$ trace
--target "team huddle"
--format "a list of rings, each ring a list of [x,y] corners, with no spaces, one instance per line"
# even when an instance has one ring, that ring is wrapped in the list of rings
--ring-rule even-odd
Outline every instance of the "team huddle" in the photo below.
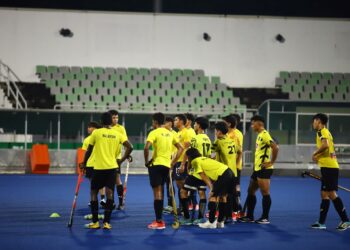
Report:
[[[205,132],[209,126],[209,120],[204,117],[195,117],[190,114],[179,114],[172,117],[166,117],[161,113],[156,113],[151,116],[153,129],[148,135],[144,149],[144,159],[149,175],[149,180],[153,191],[155,220],[148,225],[148,229],[165,229],[166,225],[163,219],[163,213],[173,213],[176,223],[185,226],[195,225],[201,228],[224,228],[226,224],[236,222],[247,223],[270,224],[269,215],[272,202],[270,194],[270,182],[273,171],[273,166],[277,158],[279,149],[277,144],[264,127],[264,118],[258,115],[251,117],[251,128],[257,134],[254,165],[244,206],[241,205],[240,179],[242,167],[243,135],[237,128],[241,118],[234,114],[223,117],[223,121],[215,123],[215,139],[213,143]],[[113,209],[123,210],[123,187],[120,177],[120,165],[127,160],[131,161],[132,146],[127,137],[125,128],[118,124],[118,111],[112,110],[101,115],[101,125],[91,122],[88,129],[90,134],[83,143],[83,147],[86,151],[81,168],[85,170],[86,175],[91,181],[91,214],[85,217],[93,221],[85,226],[91,229],[100,229],[99,219],[103,219],[103,229],[111,229],[110,219]],[[327,121],[322,114],[317,114],[313,120],[314,128],[317,132],[317,149],[312,158],[321,166],[322,180],[322,199],[320,217],[319,221],[311,226],[313,228],[326,229],[324,224],[329,205],[329,199],[331,199],[342,220],[337,229],[344,230],[350,227],[350,223],[341,199],[336,194],[339,170],[334,151],[333,139],[326,127]],[[262,195],[262,215],[255,221],[254,212],[257,201],[255,193],[259,189]],[[104,208],[104,214],[99,216],[98,192],[101,197],[100,205]],[[120,205],[115,204],[114,197],[115,185]],[[164,207],[165,192],[168,200],[167,205]],[[178,208],[175,200],[179,201]],[[122,147],[125,151],[122,156]],[[180,214],[182,219],[177,220]],[[152,147],[152,155],[149,154]],[[173,181],[176,185],[176,193]]]

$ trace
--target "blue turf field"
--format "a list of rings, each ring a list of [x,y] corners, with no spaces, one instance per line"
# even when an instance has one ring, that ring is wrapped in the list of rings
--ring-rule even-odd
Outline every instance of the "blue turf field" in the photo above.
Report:
[[[80,190],[74,225],[70,231],[66,226],[74,193],[77,176],[69,175],[0,175],[0,192],[1,196],[0,217],[0,249],[67,249],[141,249],[145,250],[154,249],[223,249],[224,247],[232,249],[265,249],[274,250],[281,249],[285,250],[290,249],[350,249],[350,230],[339,232],[335,230],[339,220],[332,204],[329,212],[327,222],[328,229],[324,231],[309,230],[309,225],[318,219],[319,202],[319,182],[313,179],[293,177],[273,177],[272,184],[272,199],[271,220],[272,224],[268,225],[246,224],[234,224],[218,230],[207,230],[194,227],[183,227],[176,231],[171,228],[172,216],[165,216],[168,228],[163,231],[155,231],[147,229],[146,225],[154,219],[152,195],[147,176],[129,176],[127,199],[127,210],[123,212],[114,212],[111,223],[114,228],[110,231],[97,230],[93,231],[82,228],[85,222],[82,216],[90,212],[87,206],[89,189],[88,181],[84,180]],[[350,208],[350,193],[339,191],[346,207]],[[242,177],[242,194],[244,198],[248,182],[248,177]],[[260,216],[261,208],[261,200],[258,194],[256,217]],[[341,179],[340,184],[350,187],[350,179]],[[48,218],[52,212],[58,212],[62,218]]]

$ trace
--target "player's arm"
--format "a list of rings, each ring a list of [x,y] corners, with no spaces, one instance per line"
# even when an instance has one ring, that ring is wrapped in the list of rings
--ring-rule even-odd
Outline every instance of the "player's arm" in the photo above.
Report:
[[[264,168],[267,168],[271,166],[275,163],[276,160],[278,155],[279,149],[278,145],[273,141],[271,139],[270,144],[270,145],[272,152],[271,160],[263,163],[260,165]]]
[[[326,138],[322,138],[324,139],[321,139],[321,144],[320,148],[313,153],[312,157],[313,161],[317,162],[317,160],[318,156],[324,152],[329,149],[329,144],[327,139]]]
[[[181,173],[183,173],[185,169],[186,162],[188,159],[187,155],[185,154],[183,157],[182,164],[181,162],[181,167],[179,171]],[[189,147],[190,149],[191,144],[190,142],[185,142],[184,145],[183,151],[184,150],[186,151]]]
[[[119,167],[125,160],[130,158],[130,155],[133,150],[133,148],[131,144],[127,139],[123,144],[124,148],[125,149],[124,154],[120,160],[117,160],[118,162]]]
[[[237,150],[236,157],[236,165],[237,167],[242,159],[242,148],[239,146]]]
[[[86,167],[87,162],[90,157],[92,153],[93,149],[94,146],[90,144],[87,149],[84,155],[84,159],[82,165],[79,167],[83,169]]]
[[[151,161],[149,161],[149,154],[150,148],[152,144],[150,141],[147,141],[144,148],[144,154],[145,166],[148,167],[149,167],[149,166],[151,163]]]
[[[202,179],[206,184],[208,187],[211,193],[212,189],[212,183],[210,179],[206,176],[204,172],[199,172],[201,173],[198,173]]]
[[[184,151],[184,149],[180,143],[176,143],[174,146],[177,148],[177,152],[171,163],[171,166],[174,166],[176,162],[177,162],[181,155]]]

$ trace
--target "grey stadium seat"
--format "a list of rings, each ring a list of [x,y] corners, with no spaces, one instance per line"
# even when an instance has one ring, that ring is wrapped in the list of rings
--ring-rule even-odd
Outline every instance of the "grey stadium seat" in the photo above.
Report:
[[[77,74],[75,73],[81,73],[81,67],[75,66],[71,67],[71,68],[70,72],[73,73]]]
[[[105,67],[105,73],[110,74],[108,75],[115,74],[116,73],[116,69],[111,67],[107,67],[106,69]]]
[[[200,77],[204,76],[204,71],[202,70],[196,69],[198,70],[194,70],[194,76]]]

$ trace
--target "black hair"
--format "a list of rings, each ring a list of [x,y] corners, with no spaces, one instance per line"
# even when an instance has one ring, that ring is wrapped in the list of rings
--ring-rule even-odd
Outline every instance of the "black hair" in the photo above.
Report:
[[[103,114],[102,112],[101,119],[101,124],[105,126],[108,125],[112,125],[112,114],[109,112],[104,112]]]
[[[236,118],[232,115],[228,115],[224,117],[223,116],[223,120],[229,123],[230,123],[230,128],[235,128],[237,124],[237,122]]]
[[[186,124],[187,120],[186,116],[183,114],[178,114],[174,116],[178,118],[178,119],[183,121],[183,124]]]
[[[90,121],[92,122],[89,122],[87,127],[90,128],[97,128],[95,129],[101,128],[101,126],[98,122],[94,121]]]
[[[116,110],[110,110],[108,111],[112,116],[119,115],[118,111]]]
[[[159,112],[152,115],[152,120],[157,122],[159,125],[163,125],[165,121],[165,115],[162,113]]]
[[[195,119],[195,123],[200,124],[198,125],[202,128],[200,129],[206,130],[209,126],[209,122],[207,118],[203,117],[198,117]]]
[[[185,115],[187,120],[189,120],[193,122],[195,119],[194,115],[190,113],[186,113]]]
[[[236,122],[236,126],[238,126],[240,124],[241,118],[239,114],[231,114],[234,118],[235,116]]]
[[[259,115],[255,115],[251,118],[251,122],[255,121],[259,121],[265,124],[265,120],[264,117],[263,117]]]
[[[224,122],[217,122],[215,125],[215,129],[222,132],[223,134],[227,134],[228,132],[228,127],[226,123]]]
[[[314,115],[312,120],[314,121],[315,119],[319,119],[323,125],[326,125],[328,123],[328,119],[327,115],[322,113],[317,113],[319,114]]]
[[[186,152],[186,154],[188,157],[189,158],[192,160],[194,159],[202,156],[199,151],[195,148],[189,148]]]
[[[165,122],[170,122],[174,123],[174,119],[171,117],[169,116],[165,118]]]

